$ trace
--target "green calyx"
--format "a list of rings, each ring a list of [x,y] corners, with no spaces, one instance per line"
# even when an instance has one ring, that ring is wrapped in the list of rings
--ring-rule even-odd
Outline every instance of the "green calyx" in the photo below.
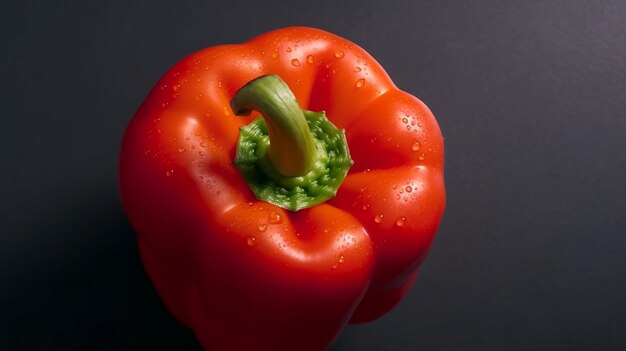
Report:
[[[285,83],[275,74],[255,79],[239,90],[230,104],[237,115],[248,114],[252,110],[258,110],[263,116],[241,128],[234,162],[258,199],[271,203],[283,208],[294,211],[314,206],[334,197],[353,162],[350,155],[344,131],[336,128],[327,118],[323,112],[314,112],[300,109],[295,98]]]

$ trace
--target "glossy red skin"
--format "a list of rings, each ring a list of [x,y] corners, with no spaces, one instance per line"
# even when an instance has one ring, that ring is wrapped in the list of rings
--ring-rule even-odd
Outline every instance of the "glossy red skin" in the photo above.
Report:
[[[408,291],[437,231],[445,204],[443,173],[444,148],[441,132],[430,110],[416,98],[396,88],[381,66],[360,47],[342,38],[317,29],[295,27],[270,32],[241,45],[227,45],[208,48],[181,60],[158,82],[134,116],[124,137],[119,163],[122,204],[137,234],[141,256],[146,270],[168,309],[184,324],[192,328],[204,348],[213,350],[248,349],[275,350],[320,350],[328,347],[347,323],[373,320],[393,308]],[[279,75],[289,85],[303,108],[326,112],[329,119],[340,129],[345,129],[354,164],[335,198],[324,204],[292,213],[256,199],[233,164],[239,128],[259,116],[235,117],[228,103],[238,89],[251,80],[271,72]]]

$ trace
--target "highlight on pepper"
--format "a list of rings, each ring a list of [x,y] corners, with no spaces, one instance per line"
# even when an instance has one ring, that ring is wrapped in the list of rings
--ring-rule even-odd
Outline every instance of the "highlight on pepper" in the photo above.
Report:
[[[339,36],[315,28],[291,27],[268,32],[243,44],[211,47],[188,56],[172,67],[156,84],[129,123],[121,146],[119,180],[122,206],[135,231],[142,263],[159,296],[175,318],[194,331],[199,343],[207,350],[325,350],[348,324],[373,321],[397,306],[410,290],[436,234],[445,206],[443,139],[438,124],[428,107],[414,96],[397,88],[382,67],[361,47]]]

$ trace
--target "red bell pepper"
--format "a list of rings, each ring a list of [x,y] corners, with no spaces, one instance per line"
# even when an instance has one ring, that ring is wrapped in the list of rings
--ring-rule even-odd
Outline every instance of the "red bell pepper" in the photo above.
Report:
[[[347,323],[373,320],[393,308],[408,291],[436,233],[445,205],[443,173],[444,150],[441,132],[431,112],[420,100],[396,88],[381,66],[365,50],[342,38],[320,30],[300,27],[273,31],[240,45],[225,45],[205,49],[180,61],[157,83],[132,119],[124,136],[120,160],[120,187],[123,207],[138,236],[138,244],[145,269],[168,309],[185,325],[192,328],[204,348],[214,350],[321,350],[330,345]]]

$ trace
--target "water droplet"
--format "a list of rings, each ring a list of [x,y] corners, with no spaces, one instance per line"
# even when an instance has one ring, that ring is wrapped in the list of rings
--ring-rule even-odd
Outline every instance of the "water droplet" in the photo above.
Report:
[[[307,61],[310,65],[311,64],[314,62],[314,58],[313,55],[308,55],[307,57]]]
[[[381,214],[377,215],[376,215],[374,219],[375,223],[380,223],[378,224],[382,223],[383,219],[383,215]]]
[[[286,51],[288,52],[292,52],[292,51],[291,47],[287,47]]]
[[[258,230],[262,232],[266,231],[267,227],[268,227],[267,224],[261,224],[260,226],[259,224]]]
[[[332,269],[335,270],[339,267],[338,266],[337,264],[333,264]]]
[[[422,161],[425,159],[425,154],[423,153],[421,153],[418,157],[419,160]]]
[[[247,238],[247,245],[251,247],[256,245],[256,238],[253,236],[251,236]]]
[[[405,116],[403,119],[402,117],[402,122],[406,124],[407,122],[408,124],[408,120]]]
[[[357,89],[358,88],[364,87],[363,86],[365,82],[365,79],[361,78],[362,79],[357,80],[356,85]]]
[[[275,212],[272,212],[269,216],[269,223],[272,224],[277,224],[282,222],[282,218],[281,215]]]
[[[229,116],[230,114],[227,106],[225,106],[223,107],[224,113],[226,116]]]
[[[420,142],[417,140],[412,141],[411,150],[415,152],[420,150],[421,146]]]
[[[297,59],[292,59],[291,62],[292,65],[296,67],[300,66],[300,61]]]
[[[335,57],[339,59],[343,58],[345,56],[344,52],[340,50],[341,51],[336,51],[335,53]]]
[[[222,81],[218,81],[218,87],[220,87],[220,89],[223,85]]]
[[[354,70],[354,72],[360,72],[361,70],[361,68],[359,67],[355,67]]]
[[[339,257],[339,261],[337,262],[342,263],[346,260],[345,259],[344,255],[340,255]]]
[[[278,53],[277,52],[273,52],[271,56],[273,57],[271,58],[275,58],[274,59],[278,57]]]
[[[185,148],[180,148],[179,147],[178,152],[181,153],[185,152]]]
[[[167,177],[171,177],[169,176],[173,175],[174,171],[173,169],[171,170],[165,172],[167,173],[165,173]]]
[[[370,206],[369,204],[364,204],[362,207],[363,210],[367,210]]]
[[[401,217],[397,219],[395,225],[396,223],[396,226],[400,227],[404,226],[406,222],[406,218],[405,217]]]
[[[411,191],[413,190],[411,186],[406,186],[405,190],[406,190],[407,193],[413,192]]]

